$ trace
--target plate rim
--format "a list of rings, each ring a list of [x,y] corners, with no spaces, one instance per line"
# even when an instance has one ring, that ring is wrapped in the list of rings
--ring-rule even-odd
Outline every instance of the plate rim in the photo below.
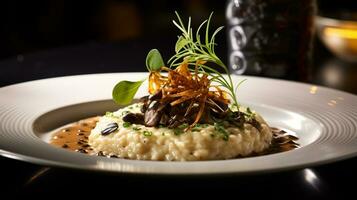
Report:
[[[337,161],[344,160],[356,156],[357,152],[353,152],[339,157],[327,159],[321,161],[317,161],[298,165],[288,166],[275,167],[272,169],[259,170],[245,171],[237,171],[205,172],[201,173],[191,172],[163,172],[159,173],[140,171],[142,172],[132,171],[120,171],[97,168],[94,168],[86,166],[79,166],[78,164],[66,163],[25,155],[12,152],[2,149],[0,149],[0,155],[5,157],[19,160],[32,163],[43,165],[56,166],[68,168],[72,168],[85,170],[98,171],[102,171],[119,173],[140,174],[146,174],[169,175],[201,175],[224,174],[239,174],[262,173],[269,172],[282,171],[300,168],[325,164]],[[103,73],[83,74],[66,76],[54,77],[42,79],[32,80],[24,82],[13,84],[6,86],[0,88],[0,91],[6,88],[17,87],[15,86],[36,82],[45,81],[49,81],[54,79],[73,78],[87,76],[95,76],[102,75],[100,76],[113,75],[134,74],[138,74],[143,75],[148,73],[146,72],[121,72],[117,73]],[[326,89],[331,91],[336,92],[342,93],[346,95],[351,95],[356,99],[357,95],[344,91],[323,86],[307,83],[279,79],[275,79],[263,77],[250,76],[246,76],[234,75],[238,77],[257,79],[263,79],[267,81],[279,82],[283,82],[289,84],[296,84],[310,87],[315,86]]]

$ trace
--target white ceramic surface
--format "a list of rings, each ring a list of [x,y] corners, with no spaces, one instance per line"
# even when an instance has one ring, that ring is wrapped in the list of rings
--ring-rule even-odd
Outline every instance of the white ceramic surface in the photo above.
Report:
[[[239,102],[261,113],[271,126],[282,128],[295,132],[300,139],[301,148],[287,152],[257,157],[216,161],[178,162],[142,161],[119,159],[91,156],[54,147],[45,142],[51,129],[63,124],[96,114],[105,113],[106,109],[114,108],[109,101],[101,101],[110,99],[113,86],[120,80],[140,80],[148,75],[145,73],[115,73],[111,74],[95,74],[54,78],[28,82],[0,88],[0,154],[7,157],[45,165],[66,167],[90,170],[97,170],[128,173],[173,174],[177,175],[198,174],[253,173],[292,169],[328,163],[357,155],[357,96],[344,92],[312,85],[286,81],[235,75],[234,80],[248,79],[240,88],[238,92]],[[143,85],[139,90],[137,97],[145,95],[147,86]]]

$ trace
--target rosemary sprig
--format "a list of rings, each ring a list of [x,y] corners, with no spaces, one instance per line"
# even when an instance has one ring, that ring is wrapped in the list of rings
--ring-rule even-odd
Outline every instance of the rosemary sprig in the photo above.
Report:
[[[239,86],[244,80],[240,82],[235,86],[234,85],[231,77],[227,67],[220,59],[215,52],[215,45],[216,47],[215,39],[216,35],[224,28],[222,26],[216,29],[210,38],[209,32],[210,24],[213,12],[210,14],[209,18],[202,23],[198,28],[195,34],[195,38],[193,35],[193,30],[191,27],[191,16],[188,20],[187,29],[185,26],[181,18],[176,11],[177,21],[173,20],[174,25],[183,33],[178,38],[175,49],[176,54],[169,59],[170,67],[175,67],[180,65],[182,60],[189,64],[189,66],[193,66],[197,65],[200,67],[200,71],[210,76],[212,81],[225,88],[230,92],[228,93],[233,100],[233,104],[239,108],[239,105],[237,101],[236,91]],[[207,62],[214,63],[223,69],[228,76],[228,80],[217,70],[206,65],[201,63],[205,63]],[[200,35],[200,30],[206,25],[204,41],[202,41]]]

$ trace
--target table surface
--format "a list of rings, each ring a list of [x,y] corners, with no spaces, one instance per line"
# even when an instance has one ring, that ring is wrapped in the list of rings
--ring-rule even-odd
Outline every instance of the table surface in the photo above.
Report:
[[[148,192],[158,189],[162,191],[175,191],[179,189],[212,189],[213,193],[225,193],[231,192],[241,195],[258,196],[265,194],[274,197],[287,197],[292,198],[346,196],[353,193],[354,184],[349,181],[357,179],[357,157],[325,165],[310,168],[256,175],[192,177],[169,177],[145,176],[91,172],[53,167],[41,166],[7,158],[0,157],[1,170],[0,175],[0,192],[16,192],[23,195],[53,192],[64,190],[77,191],[84,191],[88,188],[88,184],[94,184],[95,188],[105,188],[105,190],[114,192],[137,187]],[[0,86],[3,86],[25,81],[50,77],[79,74],[109,72],[145,71],[143,60],[151,47],[157,47],[162,51],[164,58],[168,58],[173,46],[161,41],[130,41],[114,44],[92,43],[69,47],[64,47],[26,55],[20,55],[0,62]],[[349,63],[342,61],[328,53],[318,42],[315,50],[314,63],[310,73],[310,83],[322,85],[357,94],[357,64]]]

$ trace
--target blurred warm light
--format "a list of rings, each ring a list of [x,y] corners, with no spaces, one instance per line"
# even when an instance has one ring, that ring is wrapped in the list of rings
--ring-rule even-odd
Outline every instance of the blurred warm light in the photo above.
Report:
[[[333,52],[336,55],[344,60],[353,62],[357,62],[357,21],[348,21],[335,19],[324,17],[317,17],[316,20],[317,31],[318,35],[327,48]]]
[[[334,107],[335,105],[336,107],[337,101],[333,100],[332,100],[330,100],[327,104],[330,106]]]
[[[325,84],[329,86],[335,87],[339,86],[342,81],[343,77],[343,73],[341,68],[336,63],[332,62],[327,62],[329,63],[326,63],[324,68],[322,72],[322,76],[324,77]]]
[[[316,94],[316,93],[318,89],[318,87],[316,86],[311,86],[310,89],[310,93],[312,94]]]
[[[348,39],[357,39],[357,30],[349,29],[340,28],[330,27],[326,27],[324,31],[327,37],[328,36],[332,37],[335,36],[342,37]]]

